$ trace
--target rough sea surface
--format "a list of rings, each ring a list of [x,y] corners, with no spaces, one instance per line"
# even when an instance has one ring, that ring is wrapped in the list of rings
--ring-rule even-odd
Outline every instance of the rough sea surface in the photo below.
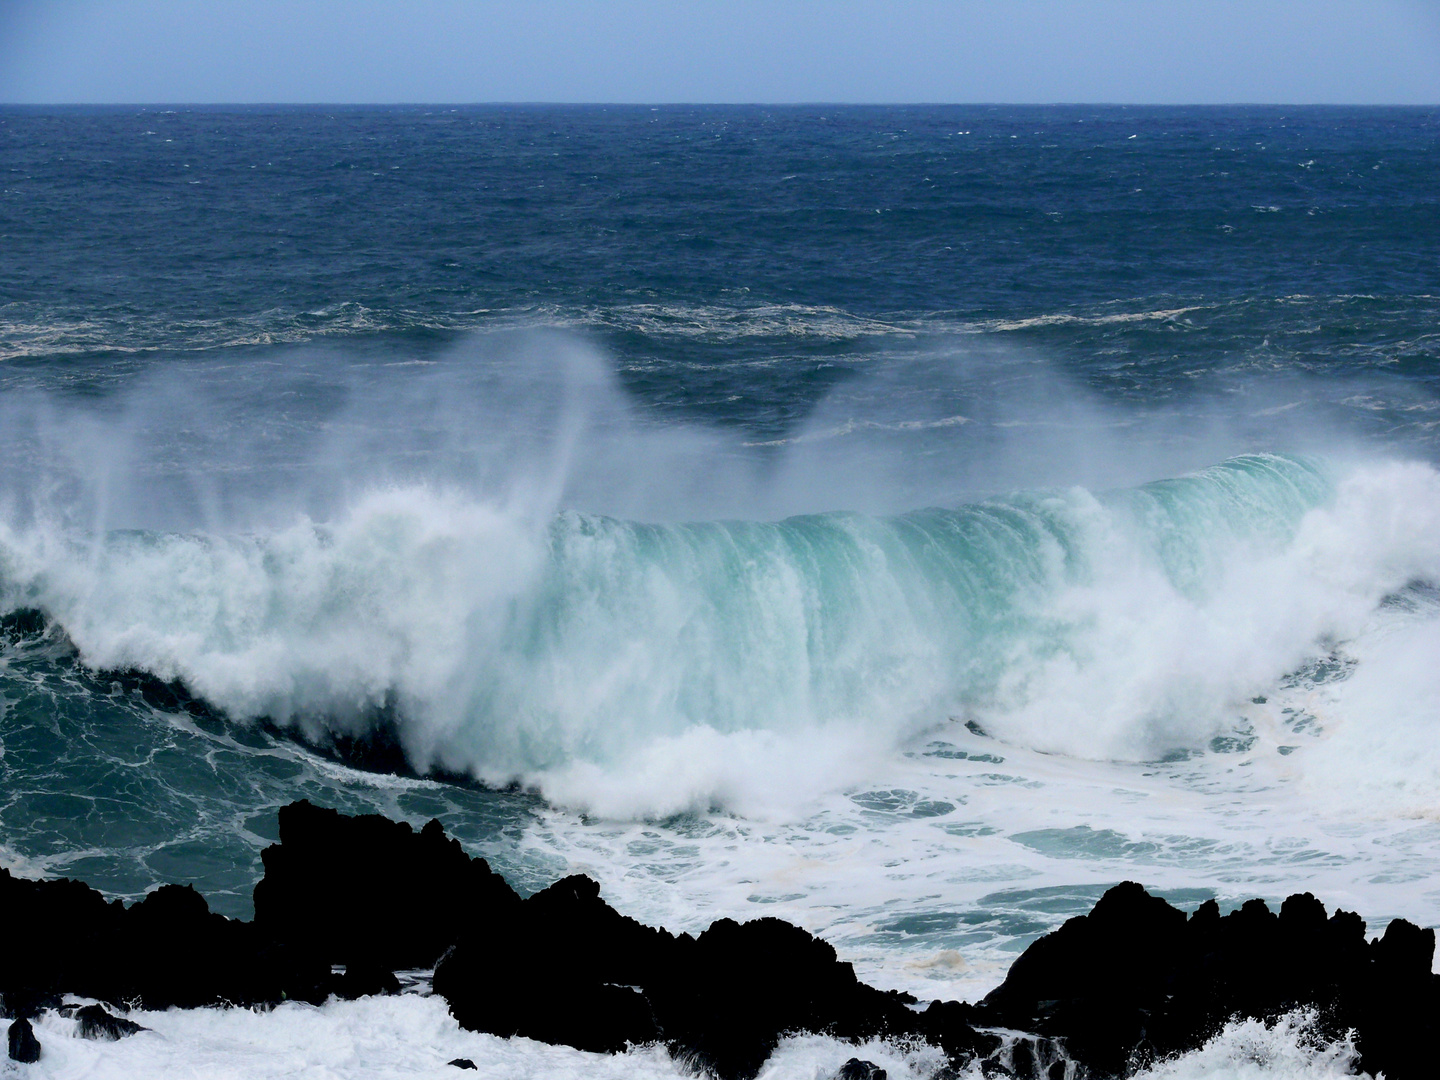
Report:
[[[168,881],[193,882],[220,912],[244,918],[279,806],[296,798],[443,825],[525,891],[586,871],[621,912],[676,930],[775,914],[827,937],[867,981],[929,997],[980,997],[1027,944],[1129,878],[1185,907],[1310,891],[1369,920],[1440,921],[1440,109],[627,107],[0,109],[0,863],[21,874],[74,876],[125,899]],[[458,1055],[496,1076],[678,1075],[654,1050],[614,1060],[458,1032],[437,999],[410,997],[322,1007],[145,1016],[151,1035],[87,1045],[42,1025],[43,1075],[444,1076]],[[1314,1046],[1299,1016],[1271,1031],[1241,1024],[1155,1077],[1347,1076],[1348,1048]],[[766,1076],[824,1076],[855,1049],[805,1038],[783,1045]],[[872,1046],[893,1076],[927,1076],[939,1059]]]

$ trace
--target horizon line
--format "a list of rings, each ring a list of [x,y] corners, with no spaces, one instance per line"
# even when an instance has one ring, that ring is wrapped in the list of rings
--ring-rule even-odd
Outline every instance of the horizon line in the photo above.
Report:
[[[1257,101],[1189,102],[1109,101],[833,101],[821,100],[771,101],[588,101],[529,99],[501,99],[469,101],[292,101],[269,100],[245,101],[118,101],[50,102],[0,101],[0,108],[450,108],[506,107],[629,108],[761,107],[766,108],[1017,108],[1030,107],[1109,108],[1438,108],[1440,102]]]

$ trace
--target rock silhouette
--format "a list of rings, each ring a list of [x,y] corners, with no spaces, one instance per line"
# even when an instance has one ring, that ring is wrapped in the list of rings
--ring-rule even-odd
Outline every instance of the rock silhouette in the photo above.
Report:
[[[275,940],[306,943],[330,962],[388,971],[432,967],[473,921],[498,919],[519,904],[519,897],[482,859],[470,858],[434,819],[416,834],[410,825],[375,815],[351,817],[301,801],[284,806],[279,812],[280,842],[262,851],[265,875],[254,890],[255,924]]]
[[[23,1063],[33,1063],[38,1061],[41,1055],[41,1047],[29,1018],[21,1017],[11,1023],[8,1033],[8,1055],[12,1060]]]
[[[57,1005],[63,992],[152,1009],[211,1005],[275,1003],[290,998],[321,1003],[332,990],[330,968],[310,951],[280,944],[250,924],[211,913],[204,898],[190,886],[166,885],[127,908],[119,901],[110,902],[84,884],[66,879],[35,881],[15,878],[0,869],[0,921],[26,930],[10,937],[0,977],[0,997],[9,1016],[29,1015],[40,1007]]]
[[[1433,1076],[1430,1048],[1440,1025],[1440,987],[1432,973],[1435,933],[1398,919],[1372,941],[1357,914],[1327,910],[1309,893],[1289,897],[1277,915],[1258,899],[1223,917],[1212,900],[1189,917],[1130,881],[1109,890],[1091,911],[1034,942],[1013,964],[1004,983],[977,1005],[937,1001],[920,1010],[913,997],[865,985],[828,943],[781,919],[719,920],[694,937],[644,925],[611,909],[589,877],[570,876],[523,900],[482,859],[470,857],[433,821],[419,831],[376,815],[351,817],[301,801],[280,810],[280,843],[265,849],[253,923],[225,919],[190,886],[166,885],[128,907],[76,881],[24,881],[0,869],[0,918],[11,928],[0,969],[0,1003],[11,1018],[10,1056],[40,1053],[27,1018],[73,994],[148,1008],[260,1004],[397,992],[396,969],[435,966],[433,986],[464,1028],[606,1052],[654,1042],[719,1080],[751,1080],[785,1035],[814,1032],[857,1043],[876,1038],[928,1043],[943,1050],[953,1067],[1032,1080],[1121,1078],[1150,1061],[1198,1048],[1233,1017],[1273,1019],[1298,1008],[1312,1010],[1325,1037],[1355,1031],[1362,1069],[1402,1080]],[[94,1004],[74,1011],[87,1037],[120,1038],[139,1028]],[[838,1075],[875,1077],[884,1070],[852,1058]]]
[[[1207,901],[1190,917],[1131,881],[1110,889],[1087,915],[1076,917],[1031,945],[1013,964],[1005,981],[975,1010],[978,1022],[1059,1037],[1070,1055],[1097,1076],[1121,1076],[1145,1062],[1198,1048],[1233,1017],[1271,1021],[1295,1009],[1314,1010],[1321,1035],[1334,1039],[1354,1030],[1362,1070],[1397,1080],[1435,1075],[1433,1047],[1440,1028],[1440,977],[1431,974],[1435,932],[1395,919],[1382,937],[1367,942],[1364,923],[1356,914],[1337,910],[1332,916],[1311,893],[1291,895],[1276,915],[1258,899],[1223,917],[1215,901]]]
[[[906,1007],[915,999],[862,984],[828,944],[788,923],[770,917],[742,924],[724,918],[696,937],[648,927],[617,913],[600,899],[598,885],[588,877],[574,875],[525,900],[504,926],[477,926],[442,960],[435,973],[434,990],[445,996],[461,1026],[502,1035],[519,1035],[594,1051],[620,1051],[627,1046],[663,1041],[674,1054],[724,1080],[753,1077],[787,1032],[817,1032],[851,1040],[924,1037],[943,1032],[945,1049],[958,1064],[995,1049],[1000,1040],[973,1030],[959,1012],[925,1018]]]
[[[114,1041],[148,1029],[137,1023],[111,1014],[101,1006],[93,1004],[76,1009],[74,1016],[79,1023],[78,1030],[81,1037],[85,1039]]]

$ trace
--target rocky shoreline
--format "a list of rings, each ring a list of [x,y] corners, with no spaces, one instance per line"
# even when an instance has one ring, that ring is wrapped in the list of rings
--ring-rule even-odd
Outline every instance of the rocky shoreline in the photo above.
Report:
[[[657,1042],[696,1071],[723,1080],[751,1080],[785,1035],[808,1031],[858,1043],[875,1038],[941,1048],[953,1069],[1046,1080],[1124,1077],[1162,1058],[1197,1049],[1235,1017],[1271,1021],[1300,1009],[1312,1011],[1318,1038],[1354,1037],[1361,1070],[1400,1080],[1436,1075],[1432,1049],[1440,1022],[1440,978],[1431,973],[1435,933],[1398,919],[1372,940],[1358,914],[1327,911],[1310,893],[1291,896],[1277,914],[1257,899],[1223,917],[1212,900],[1188,916],[1131,882],[1114,887],[1090,911],[1035,942],[1015,962],[1002,985],[978,1003],[930,1002],[864,985],[830,945],[782,919],[719,920],[695,937],[646,926],[606,905],[593,879],[572,875],[523,900],[481,859],[467,856],[434,820],[421,830],[374,815],[350,817],[300,801],[280,811],[280,842],[266,849],[251,923],[221,917],[189,886],[166,885],[128,907],[74,880],[22,880],[0,870],[0,918],[9,931],[0,950],[0,1004],[9,1019],[10,1058],[34,1062],[43,1052],[28,1021],[45,1009],[72,1008],[83,1037],[121,1039],[139,1026],[98,1006],[65,1006],[66,995],[99,1000],[118,1010],[270,1005],[398,992],[397,971],[434,968],[433,986],[463,1028],[604,1052]],[[847,1080],[884,1074],[857,1058],[840,1071]]]

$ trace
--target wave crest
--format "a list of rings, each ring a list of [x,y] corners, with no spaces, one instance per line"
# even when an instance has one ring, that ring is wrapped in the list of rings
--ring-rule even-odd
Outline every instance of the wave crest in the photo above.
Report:
[[[1440,579],[1440,476],[1426,465],[1395,463],[1353,469],[1335,481],[1314,461],[1254,454],[1184,477],[1101,496],[1077,488],[881,518],[842,512],[767,522],[647,524],[568,512],[543,522],[503,506],[420,486],[369,491],[328,525],[307,521],[249,537],[123,531],[89,539],[41,527],[0,528],[0,573],[7,607],[38,607],[62,624],[88,664],[177,678],[237,719],[268,717],[320,737],[327,729],[356,734],[388,710],[411,761],[501,782],[520,777],[574,803],[603,797],[609,775],[651,776],[611,809],[664,812],[737,799],[742,774],[786,788],[806,787],[792,771],[752,768],[777,744],[812,747],[828,782],[847,782],[846,756],[817,749],[826,739],[861,758],[956,713],[1015,743],[1085,757],[1142,760],[1216,735],[1234,704],[1264,690],[1328,640],[1356,634],[1384,596],[1417,578]]]

